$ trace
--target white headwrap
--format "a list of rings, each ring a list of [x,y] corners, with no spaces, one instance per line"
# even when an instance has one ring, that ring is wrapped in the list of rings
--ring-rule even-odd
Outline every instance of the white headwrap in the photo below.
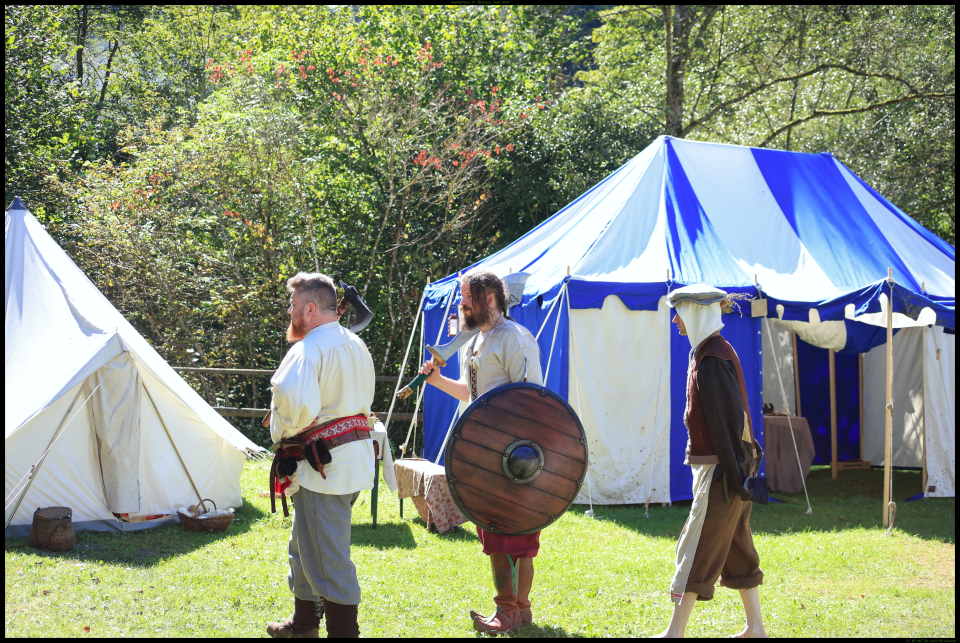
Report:
[[[674,306],[684,324],[692,349],[696,349],[702,341],[715,332],[721,329],[724,325],[721,320],[721,305],[719,301],[705,305],[700,304],[690,300],[681,300]]]

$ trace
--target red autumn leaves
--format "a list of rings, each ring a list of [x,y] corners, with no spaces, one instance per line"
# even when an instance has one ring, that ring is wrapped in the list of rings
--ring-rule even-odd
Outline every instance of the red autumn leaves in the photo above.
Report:
[[[459,150],[459,154],[465,163],[475,158],[482,156],[490,158],[495,154],[500,154],[502,148],[498,145],[490,149],[485,150],[481,149],[475,150]],[[421,150],[414,159],[415,164],[425,167],[430,166],[439,170],[441,166],[441,159],[435,156],[427,154],[426,150]],[[504,151],[510,152],[515,149],[512,143],[505,145]],[[449,144],[450,150],[458,151],[458,144]],[[456,167],[460,166],[461,161],[454,159],[451,164]]]

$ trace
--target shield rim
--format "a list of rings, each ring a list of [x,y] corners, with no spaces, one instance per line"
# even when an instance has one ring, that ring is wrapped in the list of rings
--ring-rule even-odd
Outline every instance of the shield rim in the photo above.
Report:
[[[502,385],[488,391],[479,397],[464,410],[451,430],[444,451],[444,461],[445,479],[452,498],[460,512],[471,522],[489,532],[500,535],[509,536],[520,536],[536,533],[553,524],[569,510],[579,494],[588,473],[590,463],[588,443],[586,433],[581,420],[570,404],[559,395],[547,387],[527,382],[516,382]],[[455,479],[452,475],[451,468],[451,453],[461,428],[470,411],[476,406],[486,403],[486,399],[509,388],[529,388],[550,396],[559,401],[575,420],[581,434],[581,442],[584,448],[585,462],[582,478],[577,482],[577,486],[572,498],[563,510],[549,520],[541,527],[520,532],[506,532],[481,523],[464,506],[455,488]]]

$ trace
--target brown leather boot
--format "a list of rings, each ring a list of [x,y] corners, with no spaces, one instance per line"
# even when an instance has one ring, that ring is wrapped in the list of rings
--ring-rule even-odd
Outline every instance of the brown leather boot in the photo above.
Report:
[[[358,615],[358,605],[343,605],[324,599],[323,602],[327,633],[327,638],[359,638]]]
[[[521,623],[524,625],[532,623],[533,619],[529,595],[532,585],[534,573],[533,558],[523,558],[518,561],[518,587],[517,602]]]
[[[496,606],[496,612],[487,618],[474,611],[470,611],[474,622],[474,629],[479,632],[496,633],[508,633],[517,628],[520,624],[516,593],[514,587],[514,570],[516,566],[508,556],[500,554],[491,554],[490,558],[494,583],[497,593],[494,599]]]
[[[272,622],[267,625],[267,634],[274,638],[319,638],[319,617],[317,613],[315,602],[295,598],[295,606],[294,613],[285,622]]]

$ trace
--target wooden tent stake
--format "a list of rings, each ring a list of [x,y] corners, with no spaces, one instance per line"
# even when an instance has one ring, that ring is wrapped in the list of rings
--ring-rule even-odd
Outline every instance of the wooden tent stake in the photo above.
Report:
[[[838,476],[837,434],[836,393],[835,354],[834,349],[829,349],[829,373],[830,395],[831,442],[831,469],[832,477],[835,481]]]

